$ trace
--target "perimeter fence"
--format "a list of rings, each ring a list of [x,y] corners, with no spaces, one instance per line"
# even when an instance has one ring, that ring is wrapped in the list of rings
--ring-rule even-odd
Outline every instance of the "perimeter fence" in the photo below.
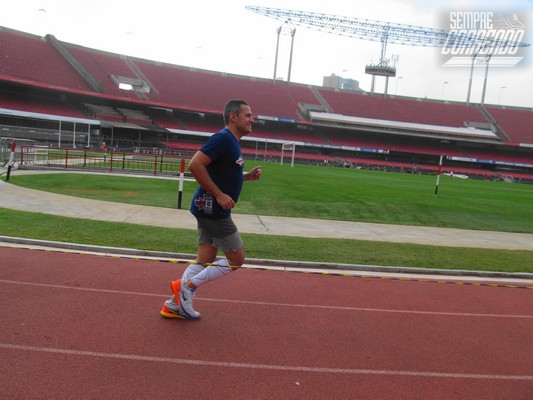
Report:
[[[21,146],[18,159],[20,167],[27,168],[46,168],[108,172],[157,175],[178,176],[182,170],[182,163],[187,162],[190,158],[189,154],[170,155],[166,154],[159,154],[141,149],[132,152],[85,149],[58,148],[32,145],[33,146]]]

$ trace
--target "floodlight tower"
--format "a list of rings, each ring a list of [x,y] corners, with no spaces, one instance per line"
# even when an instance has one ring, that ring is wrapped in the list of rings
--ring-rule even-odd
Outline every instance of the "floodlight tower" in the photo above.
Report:
[[[284,22],[280,27],[278,27],[276,31],[277,35],[277,40],[276,49],[274,70],[273,81],[276,82],[277,76],[277,69],[279,46],[280,34],[285,33],[289,34],[291,37],[291,47],[289,61],[289,65],[288,76],[287,80],[290,82],[291,71],[292,67],[292,59],[294,43],[294,38],[296,31],[296,29],[292,23],[288,22]]]
[[[386,56],[386,48],[388,43],[416,46],[453,48],[457,46],[478,49],[489,49],[493,51],[503,48],[512,48],[529,46],[528,43],[478,36],[466,36],[458,32],[437,29],[411,25],[332,15],[328,14],[254,6],[246,6],[247,10],[269,17],[319,31],[359,39],[381,42],[381,54],[379,62],[375,65],[366,65],[365,72],[373,76],[371,89],[373,93],[375,76],[385,76],[387,80],[386,93],[388,85],[388,78],[396,76],[396,67],[390,64]],[[487,74],[490,56],[487,55]],[[475,55],[479,55],[479,51],[476,51]]]

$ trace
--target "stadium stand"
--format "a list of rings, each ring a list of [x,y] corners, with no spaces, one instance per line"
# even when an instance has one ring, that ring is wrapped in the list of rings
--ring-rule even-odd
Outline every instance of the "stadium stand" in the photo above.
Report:
[[[398,136],[378,134],[371,134],[360,132],[355,132],[344,130],[330,130],[326,135],[330,144],[338,146],[363,148],[370,149],[376,149],[409,153],[415,153],[436,155],[463,156],[463,152],[451,144],[437,139],[423,141],[416,138],[411,138],[404,136]]]
[[[465,155],[471,158],[482,161],[492,161],[497,160],[502,162],[511,163],[521,163],[526,164],[531,163],[532,160],[530,154],[529,156],[524,153],[523,155],[518,151],[513,152],[509,151],[503,152],[504,151],[499,152],[487,150],[471,149],[465,149]]]
[[[256,118],[253,134],[243,142],[243,153],[248,156],[273,161],[279,159],[282,142],[297,142],[296,158],[299,162],[417,172],[435,172],[440,155],[446,156],[446,168],[484,178],[504,174],[533,180],[533,111],[528,109],[476,105],[353,92],[196,69],[115,54],[59,41],[49,34],[44,38],[0,26],[0,126],[9,131],[16,124],[18,132],[27,124],[44,143],[53,135],[53,126],[42,121],[47,137],[39,137],[39,114],[49,122],[55,116],[88,119],[87,128],[79,125],[68,129],[87,132],[87,144],[95,147],[102,141],[114,145],[189,151],[197,150],[206,137],[222,127],[222,107],[229,98],[244,98],[251,104]],[[13,117],[13,111],[34,113],[30,120],[23,121],[24,116]]]
[[[40,97],[35,94],[28,94],[5,92],[0,92],[0,109],[16,110],[21,111],[45,115],[52,115],[77,118],[84,118],[88,117],[76,109],[73,105],[61,102],[60,100],[55,100],[48,98]]]
[[[221,116],[218,118],[206,118],[205,114],[199,113],[180,113],[178,114],[173,114],[174,119],[179,122],[179,127],[175,129],[179,129],[200,132],[211,133],[215,132],[221,129],[223,123],[223,119]]]
[[[196,151],[202,146],[198,143],[190,143],[180,142],[166,141],[161,142],[170,149],[176,149],[185,150]]]
[[[185,129],[185,126],[175,117],[170,113],[164,112],[152,113],[152,119],[156,125],[164,129],[175,129],[173,130]]]
[[[38,36],[19,32],[0,27],[0,52],[2,59],[0,66],[0,76],[11,81],[20,81],[24,83],[29,83],[34,86],[51,87],[58,87],[85,90],[90,90],[90,86],[75,70],[45,39]]]
[[[317,133],[311,130],[305,129],[291,128],[287,126],[278,131],[279,138],[284,141],[293,142],[300,142],[308,144],[320,144],[318,145],[326,144],[326,140]]]
[[[528,110],[509,108],[486,107],[485,108],[503,131],[509,138],[511,143],[516,144],[533,144],[533,110]]]
[[[116,110],[124,117],[124,121],[128,123],[135,124],[143,126],[151,126],[153,123],[149,116],[144,113],[143,111],[137,110],[121,107],[117,107]]]
[[[333,113],[368,118],[442,126],[455,127],[465,127],[465,122],[487,122],[477,106],[471,106],[424,100],[385,97],[381,95],[371,95],[321,88],[318,90],[323,99],[327,102]]]
[[[102,83],[104,93],[121,97],[138,98],[135,90],[124,90],[119,88],[118,77],[130,78],[132,80],[140,80],[121,57],[116,55],[102,52],[90,51],[88,49],[72,45],[65,46],[74,57],[83,64],[92,75]],[[114,76],[116,80],[112,80]]]
[[[260,138],[266,141],[271,140],[282,141],[281,137],[277,133],[268,131],[258,126],[254,126],[253,131],[251,136]]]
[[[133,60],[133,62],[152,85],[157,88],[158,93],[150,93],[146,96],[151,100],[176,106],[182,109],[221,114],[223,105],[228,98],[246,98],[254,107],[254,111],[258,114],[282,119],[297,120],[301,119],[298,113],[298,104],[312,102],[320,104],[310,89],[305,86],[291,85],[284,83],[274,84],[270,81],[234,76],[222,73],[198,70],[143,60]]]
[[[94,116],[97,119],[107,121],[124,122],[124,117],[117,111],[113,108],[108,106],[93,104],[87,103],[82,104],[89,110],[90,114]]]

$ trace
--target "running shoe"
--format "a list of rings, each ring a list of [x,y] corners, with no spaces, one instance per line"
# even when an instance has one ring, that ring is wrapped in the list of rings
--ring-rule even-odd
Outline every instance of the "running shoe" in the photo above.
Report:
[[[195,289],[187,287],[186,282],[183,278],[181,282],[180,288],[177,299],[179,299],[179,304],[183,312],[191,319],[196,319],[200,318],[200,313],[195,310],[192,305],[192,301],[195,295]],[[175,288],[177,285],[177,280],[172,283],[172,289],[175,295]]]
[[[181,309],[178,303],[173,302],[170,300],[166,300],[160,312],[161,315],[166,318],[170,318],[177,319],[175,318],[184,319],[188,319],[184,312]]]
[[[186,310],[183,305],[182,294],[181,295],[182,289],[182,283],[183,279],[179,279],[171,282],[171,289],[174,295],[176,301],[180,307],[182,311],[187,317],[189,319],[197,319],[201,317],[201,313],[196,311],[192,308],[192,299],[196,291],[187,287],[185,288],[188,293],[192,292],[192,296],[187,297],[191,299],[189,302],[190,308]]]

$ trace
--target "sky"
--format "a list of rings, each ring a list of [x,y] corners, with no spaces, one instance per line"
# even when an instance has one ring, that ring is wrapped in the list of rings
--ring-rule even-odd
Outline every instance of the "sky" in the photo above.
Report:
[[[462,20],[462,28],[483,29],[482,22],[472,22],[474,17],[517,15],[526,32],[522,42],[533,43],[533,0],[426,0],[376,0],[370,1],[320,0],[204,0],[199,2],[174,0],[94,0],[87,2],[68,0],[20,0],[3,4],[0,14],[0,26],[43,36],[51,34],[61,41],[120,54],[184,66],[269,79],[273,78],[276,52],[277,30],[284,22],[246,10],[246,5],[304,11],[440,29],[452,29],[451,22],[460,20],[452,15],[472,16]],[[322,86],[323,77],[333,74],[359,81],[361,89],[371,91],[371,76],[365,73],[365,66],[380,61],[381,42],[344,37],[296,26],[290,78],[291,82]],[[396,77],[389,80],[388,93],[393,95],[453,101],[466,102],[470,76],[470,67],[444,67],[445,60],[440,48],[403,45],[388,43],[386,58],[396,60]],[[491,104],[533,108],[533,45],[521,50],[522,60],[518,65],[511,67],[494,67],[490,63],[486,81],[485,104]],[[281,34],[279,42],[277,76],[287,81],[291,40],[289,35]],[[485,63],[473,69],[470,102],[480,103],[485,82]],[[376,77],[374,91],[382,94],[385,89],[385,78]]]

